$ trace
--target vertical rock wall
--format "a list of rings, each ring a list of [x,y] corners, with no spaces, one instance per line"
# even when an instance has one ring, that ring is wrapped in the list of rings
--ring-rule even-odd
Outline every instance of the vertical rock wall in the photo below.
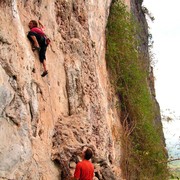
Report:
[[[79,152],[83,146],[88,146],[92,148],[94,152],[94,157],[93,161],[96,168],[96,177],[104,179],[121,179],[120,167],[121,149],[121,128],[118,113],[116,109],[116,99],[110,86],[106,70],[105,57],[105,29],[111,0],[67,0],[9,0],[7,1],[0,1],[0,143],[0,179],[17,179],[50,180],[65,179],[69,173],[73,173],[74,163],[79,156]],[[30,44],[26,36],[28,31],[28,24],[31,19],[39,20],[39,17],[46,28],[45,30],[52,41],[47,51],[47,66],[49,73],[48,77],[41,78],[42,67],[39,61],[37,52],[32,52]],[[31,72],[35,67],[35,73]]]

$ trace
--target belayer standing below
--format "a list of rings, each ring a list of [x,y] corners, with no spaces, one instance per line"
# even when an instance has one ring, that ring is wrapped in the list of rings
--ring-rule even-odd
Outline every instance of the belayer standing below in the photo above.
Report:
[[[40,24],[39,28],[38,25],[37,21],[33,20],[32,19],[29,23],[29,25],[30,31],[29,31],[27,36],[30,41],[31,42],[33,46],[32,49],[34,50],[38,50],[39,54],[39,59],[40,61],[43,65],[44,70],[42,74],[40,75],[43,77],[47,75],[48,73],[46,66],[46,51],[48,44],[46,41],[46,36],[43,30],[44,26],[42,25],[40,21],[39,22],[39,26]]]
[[[94,174],[94,165],[89,161],[92,157],[93,153],[92,153],[91,149],[88,148],[86,149],[82,152],[82,161],[77,163],[75,170],[74,175],[75,176],[71,177],[71,180],[93,180]]]

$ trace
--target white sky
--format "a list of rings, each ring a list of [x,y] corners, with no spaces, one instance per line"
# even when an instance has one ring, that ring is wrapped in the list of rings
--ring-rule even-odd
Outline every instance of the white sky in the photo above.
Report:
[[[180,117],[180,0],[144,0],[143,4],[155,18],[155,21],[151,24],[149,20],[150,32],[153,37],[154,43],[153,47],[153,51],[155,55],[155,61],[157,61],[154,69],[154,73],[156,80],[155,82],[156,96],[161,108],[161,110],[170,109],[171,114],[169,115],[173,118],[173,122],[168,123],[163,121],[163,127],[166,140],[167,148],[170,156],[176,157],[180,157],[180,120],[175,117]],[[164,113],[164,114],[169,116],[168,112]]]
[[[155,60],[157,60],[157,64],[155,66],[154,72],[156,80],[155,84],[156,92],[157,99],[159,103],[162,110],[169,109],[172,111],[175,111],[176,116],[180,116],[180,0],[144,0],[143,4],[150,12],[155,18],[155,21],[151,24],[149,20],[150,31],[153,36],[154,43],[153,47],[153,51],[155,55]]]

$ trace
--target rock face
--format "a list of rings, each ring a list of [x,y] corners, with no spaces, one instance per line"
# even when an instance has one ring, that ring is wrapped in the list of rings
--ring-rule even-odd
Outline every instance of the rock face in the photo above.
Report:
[[[12,0],[4,1],[0,0],[0,5],[0,143],[0,179],[50,180],[66,179],[68,174],[73,173],[75,162],[79,157],[79,151],[85,146],[92,147],[94,154],[93,160],[96,170],[96,177],[100,179],[121,179],[120,158],[121,160],[121,133],[122,131],[118,114],[116,107],[116,99],[114,95],[108,79],[108,74],[106,70],[105,55],[105,29],[111,0],[67,0],[25,0]],[[49,73],[48,77],[41,78],[42,66],[39,61],[37,52],[32,52],[30,43],[27,38],[28,24],[31,19],[39,20],[39,17],[46,28],[45,30],[51,40],[51,43],[47,50],[47,66]],[[35,67],[35,73],[32,72]]]

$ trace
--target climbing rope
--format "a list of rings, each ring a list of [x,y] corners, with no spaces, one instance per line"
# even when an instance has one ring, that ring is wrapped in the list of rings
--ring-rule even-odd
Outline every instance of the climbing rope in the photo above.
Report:
[[[68,167],[69,167],[69,165],[67,161],[67,160],[64,159],[63,154],[65,154],[60,151],[60,147],[58,145],[59,158],[60,156],[59,161],[62,171],[62,176],[63,180],[70,180],[71,178],[71,174]],[[48,78],[48,74],[47,77],[48,90],[50,102],[51,114],[53,120],[53,124],[55,122],[53,113],[52,104],[50,92],[51,88],[50,90],[50,83]]]
[[[55,123],[55,119],[53,113],[52,104],[50,92],[51,88],[50,90],[50,82],[48,77],[48,73],[46,76],[47,81],[44,80],[44,78],[42,78],[45,83],[47,83],[48,87],[49,100],[50,102],[51,115],[53,122],[54,123]]]
[[[64,156],[63,158],[64,153],[61,152],[59,147],[58,145],[59,157],[60,157],[59,162],[62,170],[62,174],[61,175],[64,180],[70,180],[71,179],[71,175],[70,171],[68,167],[69,167],[69,164],[67,160],[65,160]]]

